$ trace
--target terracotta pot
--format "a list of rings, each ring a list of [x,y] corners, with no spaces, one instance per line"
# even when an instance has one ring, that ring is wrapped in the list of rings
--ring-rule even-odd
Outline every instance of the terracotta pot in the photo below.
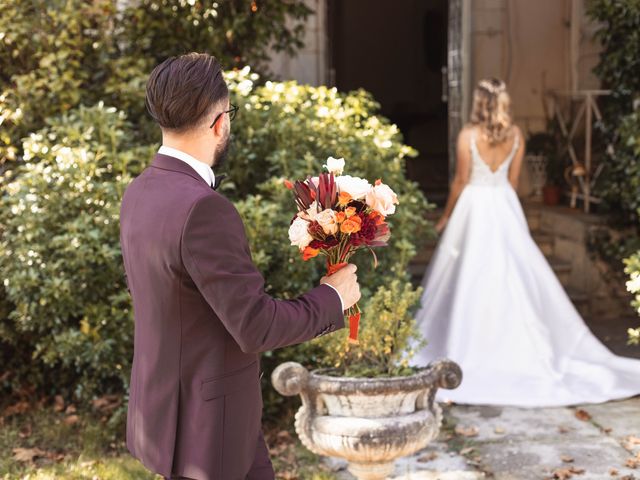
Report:
[[[296,415],[295,429],[303,445],[316,454],[344,458],[349,462],[348,470],[359,480],[386,479],[393,473],[395,459],[410,455],[422,449],[438,435],[442,420],[442,411],[434,399],[437,388],[455,389],[461,382],[462,372],[458,365],[448,360],[439,360],[430,364],[426,368],[411,376],[387,378],[354,378],[329,376],[318,370],[310,372],[296,362],[288,362],[278,366],[272,375],[272,383],[278,392],[285,396],[301,395],[302,405]]]
[[[552,206],[557,205],[560,203],[562,195],[562,191],[561,187],[554,185],[546,185],[543,189],[543,198],[544,204]]]

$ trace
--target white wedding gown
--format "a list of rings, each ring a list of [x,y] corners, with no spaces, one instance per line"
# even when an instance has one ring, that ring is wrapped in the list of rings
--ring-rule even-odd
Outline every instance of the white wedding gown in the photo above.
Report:
[[[456,390],[439,390],[437,398],[458,403],[524,406],[554,406],[601,402],[640,394],[640,361],[614,355],[596,339],[582,320],[545,258],[530,235],[525,217],[517,196],[508,179],[509,166],[518,148],[517,139],[510,154],[495,172],[481,159],[474,137],[471,141],[472,170],[470,181],[461,194],[423,280],[422,306],[416,317],[420,329],[428,344],[412,360],[412,364],[422,366],[437,358],[446,357],[458,363],[463,370],[463,381]]]

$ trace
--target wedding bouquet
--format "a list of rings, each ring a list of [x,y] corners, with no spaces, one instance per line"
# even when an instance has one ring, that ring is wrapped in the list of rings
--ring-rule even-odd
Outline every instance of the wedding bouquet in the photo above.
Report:
[[[395,207],[399,202],[393,190],[379,179],[372,185],[365,179],[342,174],[345,166],[345,159],[329,157],[325,166],[328,172],[305,180],[292,182],[285,180],[285,186],[293,191],[298,211],[291,224],[289,231],[290,244],[298,247],[305,262],[321,254],[327,258],[327,275],[331,275],[348,264],[350,257],[359,250],[368,249],[373,256],[375,266],[377,266],[377,258],[372,248],[386,246],[390,236],[390,230],[385,220],[387,216],[395,213]],[[345,312],[350,327],[349,342],[358,344],[358,332],[361,310],[357,303]]]

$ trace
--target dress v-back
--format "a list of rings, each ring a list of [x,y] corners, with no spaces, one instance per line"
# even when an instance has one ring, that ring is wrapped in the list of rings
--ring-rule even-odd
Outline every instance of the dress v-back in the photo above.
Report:
[[[413,364],[422,366],[437,358],[446,357],[458,363],[463,371],[463,383],[455,390],[438,390],[438,399],[460,403],[526,406],[554,406],[601,402],[640,394],[640,361],[614,355],[590,332],[530,234],[520,202],[508,179],[509,169],[519,145],[519,135],[515,138],[512,149],[494,172],[480,155],[474,131],[470,137],[471,169],[470,180],[460,195],[423,280],[422,308],[415,314],[419,327],[428,344],[413,359]]]

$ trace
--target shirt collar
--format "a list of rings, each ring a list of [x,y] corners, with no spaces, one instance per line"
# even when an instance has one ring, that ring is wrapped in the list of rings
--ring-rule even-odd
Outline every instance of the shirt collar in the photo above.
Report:
[[[170,156],[183,161],[193,168],[205,181],[210,186],[215,185],[215,175],[211,167],[205,163],[184,152],[174,148],[163,145],[158,151],[159,154]]]

